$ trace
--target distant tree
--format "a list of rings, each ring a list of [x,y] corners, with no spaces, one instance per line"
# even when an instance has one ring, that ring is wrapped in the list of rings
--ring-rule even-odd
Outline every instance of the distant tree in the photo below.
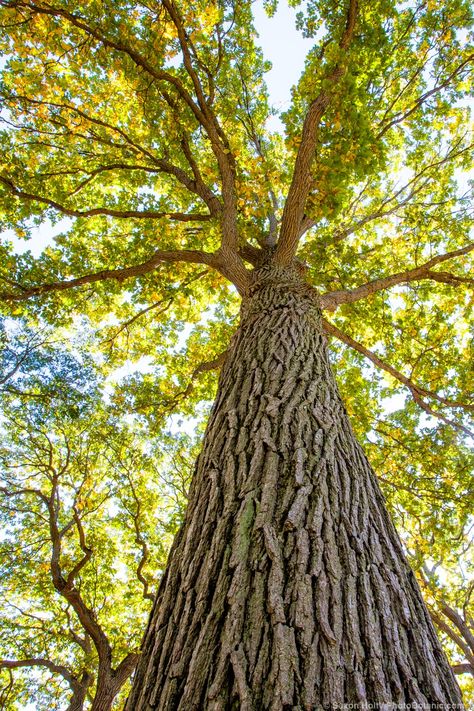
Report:
[[[461,696],[387,510],[376,478],[354,434],[354,427],[394,492],[391,509],[402,520],[427,479],[436,479],[447,497],[438,517],[447,527],[458,515],[448,490],[473,496],[462,470],[474,406],[470,326],[473,249],[470,169],[472,157],[469,102],[472,59],[472,7],[464,0],[410,4],[389,0],[303,3],[297,16],[300,29],[315,41],[284,118],[284,137],[271,131],[264,74],[268,66],[256,44],[250,1],[111,3],[92,0],[72,6],[64,0],[0,0],[5,62],[1,87],[4,129],[1,139],[3,225],[25,238],[34,226],[69,218],[64,230],[39,258],[17,255],[4,243],[2,300],[10,313],[66,324],[79,314],[95,323],[109,366],[140,360],[145,372],[132,375],[114,394],[114,403],[149,424],[149,433],[158,437],[168,414],[200,415],[211,395],[211,368],[222,366],[217,395],[195,469],[184,523],[173,545],[145,637],[127,709],[330,709],[344,702],[461,705]]]
[[[2,442],[0,449],[0,517],[2,522],[0,591],[3,613],[0,629],[1,708],[20,709],[23,702],[37,701],[38,708],[64,709],[64,699],[69,697],[68,711],[108,710],[121,693],[136,665],[142,625],[153,598],[151,588],[166,560],[167,542],[174,529],[176,513],[155,470],[158,460],[143,453],[143,441],[110,415],[104,406],[91,363],[65,350],[64,344],[41,343],[27,331],[8,339],[4,330],[3,373],[16,372],[5,382],[1,412]],[[157,506],[164,520],[156,520]]]

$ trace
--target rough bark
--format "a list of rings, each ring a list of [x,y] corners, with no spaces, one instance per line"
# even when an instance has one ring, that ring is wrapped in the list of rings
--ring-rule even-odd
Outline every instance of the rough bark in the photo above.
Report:
[[[88,689],[93,684],[93,677],[88,671],[84,671],[81,677],[79,684],[75,687],[73,696],[70,701],[66,711],[83,711],[87,696]]]
[[[127,707],[128,711],[187,711],[332,709],[343,703],[378,704],[377,708],[390,708],[389,703],[462,704],[459,689],[442,651],[416,581],[404,557],[400,541],[389,518],[377,481],[353,433],[331,370],[316,293],[291,268],[265,267],[255,272],[253,284],[242,306],[242,318],[221,374],[218,393],[196,468],[185,522],[174,543],[143,644],[143,652]]]

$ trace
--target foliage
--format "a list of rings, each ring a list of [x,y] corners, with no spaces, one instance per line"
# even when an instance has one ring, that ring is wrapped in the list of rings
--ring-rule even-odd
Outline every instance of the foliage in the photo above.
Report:
[[[252,3],[229,0],[132,3],[89,0],[72,5],[64,0],[1,0],[3,54],[0,207],[2,227],[27,240],[38,226],[61,231],[37,258],[29,252],[17,255],[7,238],[1,246],[2,301],[7,315],[56,328],[84,328],[95,333],[80,349],[85,366],[60,346],[55,366],[41,376],[41,352],[53,358],[51,347],[42,345],[22,366],[40,373],[23,372],[29,388],[58,392],[55,418],[39,398],[25,399],[7,390],[13,420],[5,446],[6,462],[21,462],[49,444],[33,428],[43,421],[54,434],[55,457],[64,457],[64,427],[78,468],[86,441],[93,448],[96,481],[105,481],[115,508],[102,516],[90,516],[90,536],[102,540],[115,525],[133,546],[126,524],[134,507],[124,473],[143,467],[142,496],[153,507],[147,480],[169,446],[181,450],[185,443],[163,434],[180,419],[200,430],[215,390],[215,372],[237,323],[240,295],[245,296],[252,268],[270,257],[283,266],[295,258],[306,265],[306,280],[319,290],[340,387],[355,428],[376,469],[407,548],[428,565],[441,560],[452,588],[443,598],[458,608],[459,572],[451,555],[472,511],[472,424],[474,381],[472,350],[472,137],[471,122],[472,8],[466,0],[410,3],[387,0],[334,3],[324,0],[288,3],[296,8],[298,28],[315,42],[283,119],[284,135],[269,130],[270,105],[264,78],[269,66],[259,48],[252,22]],[[79,470],[70,473],[64,519],[81,488]],[[132,372],[114,381],[105,402],[98,382],[123,368]],[[4,351],[7,374],[22,348]],[[169,529],[155,532],[155,546],[164,546]],[[20,519],[12,536],[26,531]],[[104,585],[112,586],[104,561]],[[121,653],[131,640],[119,638]],[[270,1],[265,5],[271,14],[278,4]]]
[[[3,384],[1,475],[1,595],[6,609],[1,624],[0,665],[5,679],[2,701],[5,708],[17,708],[33,699],[39,707],[64,708],[64,695],[80,696],[81,686],[93,700],[101,658],[101,634],[110,642],[112,669],[138,649],[154,586],[165,564],[167,551],[181,514],[185,493],[181,488],[186,469],[174,478],[172,487],[164,475],[167,469],[172,480],[172,457],[179,456],[179,442],[172,449],[163,436],[159,451],[151,448],[140,429],[120,420],[107,405],[91,358],[56,338],[54,344],[43,331],[41,340],[27,329],[19,332],[8,323],[3,332],[5,373],[15,356],[18,369]],[[3,660],[31,660],[34,672],[8,667]],[[120,686],[124,684],[133,669],[132,665]],[[65,590],[61,585],[61,578],[69,583]],[[68,594],[76,590],[79,600]]]

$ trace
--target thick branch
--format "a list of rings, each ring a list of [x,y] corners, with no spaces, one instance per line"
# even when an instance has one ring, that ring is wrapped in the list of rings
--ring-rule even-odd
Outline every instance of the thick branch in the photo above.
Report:
[[[474,284],[474,279],[466,277],[461,277],[443,272],[432,271],[432,267],[445,261],[465,255],[474,250],[474,242],[462,248],[434,257],[427,262],[415,268],[377,279],[352,289],[329,292],[321,296],[321,308],[333,311],[340,305],[344,303],[352,303],[379,291],[389,288],[398,284],[424,279],[431,279],[455,285],[462,283]]]
[[[446,622],[434,609],[429,609],[430,615],[438,629],[446,634],[464,654],[469,661],[469,665],[474,665],[474,657],[466,641],[454,630]]]
[[[439,600],[439,606],[441,611],[459,630],[468,644],[471,651],[471,660],[474,664],[474,636],[469,627],[458,612],[454,608],[447,604],[444,600]]]
[[[0,175],[0,182],[4,185],[18,198],[25,201],[36,202],[49,206],[61,213],[73,217],[88,217],[102,215],[120,218],[135,218],[154,219],[167,218],[171,220],[185,222],[199,221],[200,222],[212,219],[212,214],[167,212],[148,210],[117,210],[112,208],[102,207],[80,210],[70,208],[56,201],[43,196],[27,192],[19,188],[8,178]]]
[[[113,674],[115,686],[117,690],[116,693],[120,690],[123,685],[128,679],[134,670],[138,662],[139,657],[139,653],[131,652],[126,655],[114,671]]]
[[[128,278],[140,276],[154,270],[161,262],[176,262],[203,263],[217,268],[217,261],[214,254],[199,251],[187,250],[157,250],[150,259],[142,263],[128,267],[113,269],[108,269],[86,275],[66,281],[49,283],[27,288],[23,288],[19,294],[5,293],[0,293],[0,300],[7,301],[21,301],[36,296],[52,292],[68,290],[74,288],[110,279],[120,282]]]
[[[451,667],[454,673],[457,675],[468,673],[474,676],[474,666],[468,663],[459,663],[461,664],[456,664]]]
[[[304,215],[304,210],[311,183],[311,169],[315,152],[320,122],[331,101],[332,95],[330,90],[322,89],[319,94],[310,105],[304,121],[300,144],[295,161],[292,180],[283,212],[280,236],[275,253],[274,261],[279,264],[288,264],[294,258],[301,233],[301,225]],[[341,50],[347,50],[353,37],[357,15],[357,0],[349,0],[345,30],[339,43]],[[337,65],[324,80],[333,85],[337,84],[346,71],[343,65]]]

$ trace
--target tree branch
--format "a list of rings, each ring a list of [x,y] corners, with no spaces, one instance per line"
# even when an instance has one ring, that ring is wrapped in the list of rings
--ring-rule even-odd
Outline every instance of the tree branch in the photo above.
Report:
[[[179,12],[176,6],[172,0],[162,0],[162,4],[165,8],[177,31],[185,68],[192,82],[199,107],[203,118],[201,122],[209,137],[212,149],[218,164],[222,182],[222,196],[224,207],[222,215],[222,247],[225,252],[229,252],[226,259],[230,259],[230,252],[234,252],[232,260],[236,262],[239,258],[236,254],[239,240],[237,221],[237,200],[235,184],[235,175],[236,171],[235,160],[227,137],[223,131],[215,114],[205,96],[199,76],[193,65],[191,53],[192,42],[186,31]]]
[[[78,679],[65,666],[57,664],[47,659],[32,657],[21,660],[16,660],[0,659],[0,669],[10,669],[30,667],[43,667],[54,673],[62,676],[66,680],[73,691],[76,691],[81,685]]]
[[[465,654],[466,658],[470,660],[469,665],[474,664],[474,658],[468,645],[458,633],[450,627],[436,611],[431,608],[429,610],[431,618],[440,631],[444,632],[456,645],[461,651]]]
[[[23,0],[1,0],[0,5],[7,8],[16,9],[26,9],[35,14],[42,14],[62,18],[108,48],[113,49],[128,56],[136,66],[141,68],[158,82],[165,83],[173,87],[181,98],[191,110],[200,124],[206,129],[206,120],[200,109],[178,77],[165,71],[156,69],[149,61],[136,50],[128,45],[124,40],[119,40],[108,37],[99,27],[90,27],[84,18],[60,7],[55,7],[45,3],[41,5]]]
[[[84,554],[76,563],[68,574],[66,580],[66,586],[72,586],[77,576],[82,569],[89,561],[93,554],[93,549],[87,546],[85,534],[80,517],[79,516],[76,509],[74,509],[74,520],[78,532],[80,547]]]
[[[194,388],[194,382],[200,374],[221,368],[225,362],[228,352],[227,350],[221,353],[214,359],[210,361],[206,361],[201,363],[196,367],[191,375],[189,383],[184,390],[180,391],[167,401],[163,401],[156,403],[160,406],[165,406],[165,411],[170,411],[180,400],[189,396]],[[147,401],[147,407],[151,404]],[[136,408],[139,410],[142,408]]]
[[[134,670],[139,660],[140,654],[135,652],[131,652],[124,657],[113,673],[114,681],[117,690],[116,694],[128,679]]]
[[[33,336],[28,341],[23,352],[17,356],[15,354],[15,362],[8,371],[0,376],[0,386],[2,386],[16,374],[22,365],[34,351],[38,349],[42,346],[46,345],[47,341],[35,342],[35,337]]]
[[[275,262],[282,265],[289,264],[295,255],[301,233],[301,224],[303,220],[306,200],[309,193],[311,182],[311,169],[315,152],[320,122],[323,116],[331,102],[332,95],[330,90],[322,89],[319,94],[311,103],[304,121],[301,138],[294,166],[292,180],[288,193],[283,212],[280,234],[274,257]],[[340,48],[346,52],[351,42],[354,32],[357,16],[357,0],[349,0],[345,29],[339,44]],[[344,76],[346,69],[342,64],[338,64],[325,79],[326,82],[335,85]]]
[[[79,210],[68,207],[54,200],[35,194],[27,192],[17,187],[12,180],[0,175],[0,183],[6,186],[15,197],[25,201],[38,202],[53,208],[59,212],[68,216],[75,217],[89,217],[99,215],[104,215],[119,218],[131,218],[154,219],[167,218],[171,220],[185,222],[199,221],[200,222],[212,220],[212,214],[167,212],[148,210],[118,210],[111,208],[101,207],[84,210]]]
[[[333,311],[342,303],[352,303],[379,291],[389,288],[398,284],[424,279],[431,279],[455,285],[459,283],[466,283],[474,285],[474,279],[466,277],[461,277],[443,272],[432,271],[432,267],[443,262],[465,255],[474,250],[474,243],[470,243],[464,247],[432,258],[427,262],[415,268],[377,279],[352,289],[329,292],[320,297],[321,308]]]
[[[156,168],[148,166],[126,166],[120,164],[116,167],[124,169],[139,169],[157,172],[163,172],[173,176],[191,192],[199,196],[204,201],[212,215],[221,214],[222,206],[219,199],[205,183],[195,164],[190,161],[189,148],[182,144],[183,154],[193,170],[194,180],[180,167],[172,163],[168,159],[155,156],[153,152],[140,144],[121,128],[108,123],[105,119],[92,116],[76,106],[64,103],[47,102],[29,97],[25,95],[8,94],[9,100],[22,101],[30,104],[50,107],[54,109],[63,109],[80,117],[91,124],[101,126],[121,136],[136,155],[138,153],[150,160]],[[94,140],[99,140],[95,135]]]
[[[149,558],[149,549],[140,529],[141,502],[136,492],[132,477],[127,469],[127,476],[132,494],[135,504],[135,512],[128,510],[132,518],[135,537],[135,542],[140,546],[141,554],[136,570],[136,575],[143,588],[143,598],[154,602],[154,595],[149,590],[149,580],[143,575],[143,570]]]
[[[79,591],[74,585],[74,580],[63,576],[60,560],[62,551],[62,542],[58,524],[59,505],[58,492],[58,476],[54,474],[52,483],[51,494],[48,502],[49,524],[50,536],[52,547],[50,564],[51,576],[54,587],[59,594],[65,598],[75,612],[83,628],[91,638],[97,651],[99,662],[99,669],[111,671],[112,649],[107,636],[97,620],[93,610],[86,605]]]
[[[417,404],[428,414],[441,420],[445,423],[463,432],[469,436],[474,438],[474,433],[467,428],[460,424],[447,418],[439,412],[433,410],[423,399],[423,397],[433,398],[442,404],[449,407],[456,408],[462,408],[467,410],[474,411],[474,406],[449,400],[438,395],[418,385],[381,359],[381,358],[354,339],[350,336],[339,329],[333,324],[323,318],[323,324],[326,331],[369,359],[375,365],[389,374],[408,388]]]
[[[449,76],[442,82],[438,84],[418,98],[410,108],[395,115],[389,122],[384,125],[382,122],[382,127],[376,138],[378,140],[391,128],[395,125],[399,124],[410,116],[430,98],[438,93],[443,89],[448,87],[455,78],[461,73],[463,69],[471,64],[474,58],[474,54],[471,54],[453,70]]]
[[[198,251],[188,250],[157,250],[151,258],[140,264],[116,269],[108,269],[86,275],[66,281],[48,283],[32,287],[23,287],[21,292],[17,294],[0,292],[0,301],[21,301],[36,296],[58,291],[62,291],[110,279],[120,282],[128,278],[141,276],[154,270],[161,262],[183,262],[205,264],[219,269],[215,254]]]
[[[141,309],[126,321],[122,323],[112,336],[104,340],[103,343],[109,343],[113,346],[113,342],[125,329],[128,333],[130,326],[147,313],[161,306],[164,307],[158,311],[158,315],[167,311],[171,306],[174,300],[173,294],[171,297],[161,299]],[[208,270],[203,270],[196,275],[182,282],[177,289],[177,293],[181,289],[200,279],[208,273]]]
[[[406,205],[432,181],[436,181],[436,174],[426,176],[427,171],[438,169],[444,164],[461,156],[472,149],[473,145],[470,144],[458,150],[461,139],[442,158],[424,167],[410,180],[389,197],[384,199],[376,210],[362,217],[351,224],[338,229],[333,235],[331,240],[331,244],[336,244],[342,241],[362,227],[371,222],[392,215],[398,210]],[[408,195],[397,202],[397,199],[409,188]],[[417,183],[424,177],[420,184]]]
[[[458,664],[455,664],[451,666],[453,672],[457,675],[468,673],[474,676],[474,667],[472,664],[466,663],[462,663]]]

